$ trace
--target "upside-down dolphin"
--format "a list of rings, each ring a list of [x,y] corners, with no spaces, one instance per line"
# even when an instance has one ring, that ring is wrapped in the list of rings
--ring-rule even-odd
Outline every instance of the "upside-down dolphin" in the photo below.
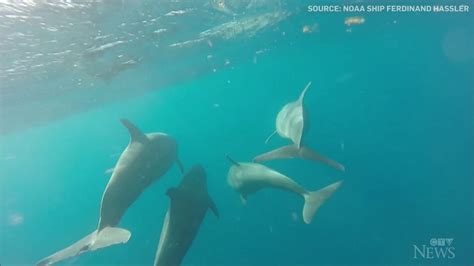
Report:
[[[219,214],[215,204],[209,195],[207,189],[206,178],[206,174],[202,166],[196,165],[188,172],[184,176],[179,186],[175,188],[171,188],[166,192],[170,199],[170,205],[165,217],[154,263],[155,266],[175,266],[180,265],[182,260],[186,254],[197,234],[201,223],[205,217],[207,210],[211,209],[218,218]]]
[[[339,188],[343,181],[339,181],[316,191],[309,191],[290,178],[272,169],[261,164],[255,163],[236,162],[227,156],[227,158],[232,164],[228,173],[228,184],[239,193],[242,201],[245,205],[248,195],[255,193],[260,190],[266,188],[273,188],[285,190],[293,193],[304,198],[303,215],[303,219],[306,224],[310,224],[319,207]]]
[[[154,133],[144,134],[128,120],[122,119],[121,122],[128,130],[131,138],[128,145],[119,158],[104,192],[102,197],[100,211],[100,216],[97,229],[93,232],[70,246],[47,257],[38,262],[37,265],[50,265],[68,258],[77,256],[83,253],[95,250],[116,244],[125,243],[129,240],[131,233],[125,229],[116,227],[120,221],[125,212],[147,187],[162,176],[170,169],[175,161],[182,172],[182,166],[177,157],[177,142],[170,136],[163,133]]]
[[[318,153],[303,145],[304,136],[309,128],[309,113],[304,107],[304,97],[312,82],[309,82],[304,89],[297,100],[286,104],[279,112],[276,119],[276,130],[266,139],[265,143],[269,142],[275,134],[277,134],[284,138],[291,140],[293,144],[281,147],[255,157],[253,161],[256,162],[260,162],[277,159],[292,158],[300,158],[312,161],[317,161],[322,162],[338,170],[344,171],[345,167],[341,164]]]

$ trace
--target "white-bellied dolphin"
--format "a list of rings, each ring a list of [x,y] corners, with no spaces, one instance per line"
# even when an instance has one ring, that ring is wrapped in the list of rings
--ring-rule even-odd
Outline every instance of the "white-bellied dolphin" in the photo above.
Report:
[[[154,133],[144,134],[128,120],[122,119],[121,122],[129,131],[131,139],[128,145],[119,158],[104,192],[102,197],[98,227],[95,231],[70,246],[47,257],[38,262],[37,265],[50,265],[68,258],[77,256],[85,252],[91,251],[117,244],[125,243],[129,240],[131,233],[124,229],[116,227],[120,221],[125,212],[147,187],[162,176],[170,169],[174,162],[177,162],[182,172],[182,167],[177,157],[177,142],[170,136],[163,133]]]
[[[228,175],[228,184],[239,193],[242,201],[245,205],[248,195],[252,194],[264,188],[273,188],[280,189],[294,193],[304,198],[303,215],[303,219],[305,223],[310,224],[316,212],[321,205],[339,188],[343,181],[339,181],[316,191],[308,191],[303,187],[290,178],[272,169],[261,164],[255,163],[236,162],[227,156],[227,158],[231,161],[232,165],[229,170]]]
[[[304,107],[304,98],[308,89],[311,85],[310,81],[303,90],[297,100],[286,104],[279,112],[276,119],[276,131],[271,135],[267,138],[266,143],[268,143],[275,133],[278,133],[281,137],[289,139],[295,144],[297,148],[301,148],[304,134],[308,130],[309,126],[308,112]]]
[[[206,181],[206,174],[202,166],[197,165],[184,175],[179,187],[171,188],[166,192],[170,199],[170,205],[165,217],[162,229],[154,263],[155,266],[175,266],[180,265],[182,260],[186,254],[197,234],[200,226],[208,209],[211,209],[218,218],[219,214],[215,204],[208,193]]]
[[[316,152],[303,145],[305,134],[309,128],[309,113],[304,107],[304,97],[312,82],[309,82],[303,90],[298,99],[283,106],[276,118],[276,130],[266,139],[265,143],[268,143],[275,134],[277,134],[284,138],[291,140],[293,144],[282,147],[260,155],[254,158],[254,162],[260,162],[277,159],[300,158],[312,161],[317,161],[322,162],[332,167],[341,171],[346,171],[343,165]]]

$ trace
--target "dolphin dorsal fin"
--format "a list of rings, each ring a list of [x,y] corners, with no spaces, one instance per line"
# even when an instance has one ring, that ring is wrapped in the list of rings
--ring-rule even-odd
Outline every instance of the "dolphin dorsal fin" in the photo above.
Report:
[[[132,123],[129,120],[125,119],[120,119],[121,123],[128,129],[131,139],[131,142],[137,141],[140,142],[144,142],[148,141],[148,138]]]
[[[240,166],[240,164],[234,160],[227,154],[225,156],[228,161],[234,165],[239,166]]]
[[[304,98],[306,93],[310,86],[311,86],[312,82],[310,81],[303,90],[299,97],[298,102],[301,104],[303,104]]]

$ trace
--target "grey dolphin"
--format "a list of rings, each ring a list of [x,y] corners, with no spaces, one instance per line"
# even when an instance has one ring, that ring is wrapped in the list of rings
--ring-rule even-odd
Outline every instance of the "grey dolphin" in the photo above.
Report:
[[[186,254],[196,236],[208,209],[211,209],[218,218],[219,214],[215,204],[209,195],[207,189],[206,178],[206,174],[202,166],[196,164],[189,172],[185,174],[179,186],[175,188],[170,188],[167,193],[171,200],[169,209],[166,214],[154,263],[155,266],[175,266],[180,265],[182,260]]]
[[[116,244],[125,243],[129,240],[131,233],[124,229],[116,227],[120,221],[125,212],[147,187],[162,176],[170,169],[174,162],[177,162],[182,172],[182,167],[177,157],[177,142],[170,136],[163,133],[154,133],[144,134],[128,120],[122,119],[121,122],[128,129],[131,138],[128,145],[119,158],[109,181],[103,194],[101,202],[99,223],[97,229],[93,232],[70,246],[51,255],[38,262],[37,265],[50,265],[68,258],[77,256],[83,253],[95,250]]]
[[[269,142],[275,134],[277,134],[284,138],[291,140],[293,144],[282,147],[260,155],[255,157],[253,161],[256,162],[260,162],[277,159],[292,158],[300,158],[312,161],[317,161],[322,162],[332,167],[341,171],[345,171],[345,167],[341,164],[318,153],[303,145],[304,136],[309,128],[309,114],[304,107],[304,97],[312,82],[309,82],[304,89],[297,100],[286,104],[279,112],[276,119],[276,129],[267,139],[265,143]]]
[[[251,163],[237,162],[226,156],[231,161],[232,165],[229,170],[228,175],[228,184],[240,194],[242,202],[245,204],[247,200],[248,195],[255,193],[260,190],[266,188],[275,188],[291,192],[305,199],[303,209],[303,219],[305,223],[310,224],[316,212],[321,205],[339,188],[343,181],[339,181],[316,191],[309,191],[290,178],[270,168],[258,163]]]

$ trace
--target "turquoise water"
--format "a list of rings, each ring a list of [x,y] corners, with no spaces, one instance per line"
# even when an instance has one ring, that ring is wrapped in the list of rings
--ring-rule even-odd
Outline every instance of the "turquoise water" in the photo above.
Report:
[[[159,61],[149,60],[128,72],[118,73],[109,84],[118,84],[131,90],[117,97],[118,91],[93,91],[99,99],[111,97],[115,100],[76,109],[64,116],[58,115],[34,126],[22,126],[0,136],[0,265],[30,265],[90,233],[97,225],[101,197],[110,175],[105,171],[113,166],[130,139],[119,119],[126,118],[132,121],[144,132],[167,132],[178,140],[180,159],[187,168],[200,162],[207,171],[209,192],[220,210],[220,219],[208,214],[183,263],[189,265],[407,265],[411,264],[470,265],[474,262],[474,196],[474,124],[472,107],[474,103],[473,14],[374,15],[363,14],[366,23],[348,28],[344,23],[345,14],[314,15],[300,10],[286,19],[245,38],[215,41],[213,47],[185,49],[186,67],[200,65],[199,75],[189,74],[156,87],[150,74],[165,68]],[[312,191],[342,179],[345,183],[321,208],[310,225],[304,224],[301,217],[302,199],[281,191],[264,190],[250,197],[245,207],[227,182],[228,163],[224,156],[229,153],[237,161],[249,161],[256,155],[288,143],[280,138],[264,143],[267,136],[274,130],[276,114],[284,104],[295,100],[308,81],[314,83],[306,95],[305,105],[310,114],[311,127],[306,140],[308,145],[346,165],[346,173],[340,173],[324,165],[294,159],[264,163],[291,177]],[[147,189],[125,214],[119,225],[133,232],[129,243],[93,252],[65,261],[63,265],[152,265],[169,199],[165,194],[167,189],[179,183],[181,174],[175,165],[164,177]],[[455,258],[414,259],[414,245],[428,245],[431,238],[454,238]],[[18,119],[29,120],[5,107],[1,112],[4,123]],[[215,60],[228,60],[229,64],[214,71],[207,58],[211,51]],[[80,92],[48,99],[58,103],[82,97]],[[317,24],[320,29],[308,34],[302,33],[302,26]],[[292,3],[283,7],[293,11],[306,6]],[[30,90],[41,87],[41,83],[30,83]],[[168,68],[181,69],[177,63]],[[40,116],[43,109],[37,108],[36,115]]]

